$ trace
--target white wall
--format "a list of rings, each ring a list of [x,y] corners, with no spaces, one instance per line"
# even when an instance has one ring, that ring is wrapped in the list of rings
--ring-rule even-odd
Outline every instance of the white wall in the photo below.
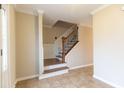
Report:
[[[65,58],[65,62],[67,62],[68,66],[71,68],[77,67],[77,66],[81,67],[79,66],[83,66],[87,65],[92,64],[92,29],[88,27],[79,26],[79,32],[78,30],[79,36],[79,41],[73,49],[67,54]]]
[[[44,47],[44,59],[55,58],[55,50],[54,52],[55,48],[54,50],[54,44],[45,44],[43,45]]]
[[[94,15],[93,16],[93,34],[94,40],[93,38],[94,56],[94,76],[116,87],[124,87],[124,11],[121,11],[121,7],[124,6],[124,5],[112,5],[98,12]]]

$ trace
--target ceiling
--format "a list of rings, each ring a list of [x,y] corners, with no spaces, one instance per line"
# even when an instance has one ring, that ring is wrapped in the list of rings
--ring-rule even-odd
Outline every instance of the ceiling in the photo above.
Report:
[[[90,13],[94,10],[102,6],[101,4],[17,4],[16,6],[16,10],[19,11],[24,11],[31,12],[38,9],[39,10],[43,11],[44,13],[43,19],[44,25],[52,26],[55,22],[56,24],[56,21],[61,20],[74,23],[83,25],[90,26],[92,25],[92,18]]]

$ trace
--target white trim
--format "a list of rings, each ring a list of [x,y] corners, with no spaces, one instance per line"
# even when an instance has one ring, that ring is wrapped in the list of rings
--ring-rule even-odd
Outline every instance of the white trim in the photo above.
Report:
[[[38,77],[40,75],[36,74],[38,75],[33,75],[25,77],[21,77],[16,79],[15,84],[20,81],[30,79]]]
[[[67,64],[65,63],[61,63],[63,64],[59,64],[47,66],[44,67],[44,70],[48,70],[58,68],[67,66]]]
[[[38,25],[39,39],[39,74],[42,75],[44,71],[44,53],[43,40],[43,16],[39,14],[38,15]]]
[[[104,79],[98,76],[94,75],[93,74],[93,78],[97,79],[103,82],[112,86],[112,87],[119,88],[124,88],[124,87],[117,85]]]
[[[0,8],[0,49],[2,49],[2,12]],[[2,56],[0,54],[0,88],[2,88]],[[0,50],[0,52],[1,52],[1,51]]]
[[[91,15],[93,15],[98,12],[112,5],[110,4],[107,4],[103,5],[100,7],[91,12]]]
[[[39,76],[39,80],[42,79],[43,79],[56,76],[61,75],[67,73],[68,73],[68,69],[63,69],[65,70],[62,70],[50,73],[47,74],[43,74]]]
[[[5,36],[5,33],[4,34],[4,43],[2,43],[3,45],[2,44],[3,48],[3,52],[5,52],[3,56],[4,61],[3,59],[2,62],[3,60],[2,69],[2,79],[3,83],[2,81],[2,87],[6,88],[10,88],[11,86],[11,76],[10,71],[11,73],[10,66],[10,41],[9,36],[10,38],[10,33],[9,29],[8,29],[10,24],[9,23],[10,20],[9,19],[10,14],[9,11],[10,13],[9,7],[10,9],[9,5],[5,4],[3,5],[2,6],[2,7],[4,11],[3,11],[5,15],[4,17],[6,17],[3,22],[5,22],[2,24],[6,27],[3,27],[3,30],[6,30],[4,32],[6,32],[6,34],[7,36]],[[6,54],[6,56],[8,57],[4,58]],[[6,40],[5,39],[5,37],[6,37]],[[5,42],[6,42],[6,46],[5,43]],[[7,40],[7,43],[6,41]]]
[[[38,14],[43,15],[44,13],[44,11],[37,9],[31,8],[19,7],[15,4],[14,7],[16,12],[19,12],[32,15],[37,16]]]
[[[72,67],[69,68],[69,70],[71,70],[81,68],[92,66],[94,65],[92,64],[86,64],[88,65],[83,65]]]
[[[29,10],[23,9],[15,8],[15,11],[18,12],[26,14],[28,14],[32,15],[37,16],[33,11],[34,10],[30,11],[27,11]],[[16,6],[15,5],[15,7],[16,7]]]

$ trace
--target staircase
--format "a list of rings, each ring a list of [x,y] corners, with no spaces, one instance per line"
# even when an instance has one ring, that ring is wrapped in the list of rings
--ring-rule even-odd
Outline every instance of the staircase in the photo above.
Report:
[[[64,63],[65,63],[65,57],[71,50],[79,41],[78,40],[78,29],[77,25],[74,25],[71,33],[66,37],[62,37],[62,49],[59,49],[58,51],[58,55],[56,57]]]
[[[67,67],[67,63],[65,62],[65,58],[66,56],[71,50],[78,42],[78,27],[77,25],[73,25],[70,30],[61,37],[60,36],[60,41],[58,42],[60,47],[57,46],[58,50],[57,49],[58,54],[57,52],[56,58],[50,59],[45,59],[44,62],[44,72],[42,76],[39,78],[41,79],[55,76],[60,75],[66,73],[68,73],[69,68]]]

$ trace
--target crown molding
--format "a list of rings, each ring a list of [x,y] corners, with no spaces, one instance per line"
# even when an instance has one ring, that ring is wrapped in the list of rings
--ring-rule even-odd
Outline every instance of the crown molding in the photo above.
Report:
[[[18,12],[28,14],[36,16],[36,15],[33,11],[29,11],[25,9],[21,9],[15,8],[15,11]]]
[[[92,11],[90,14],[93,15],[102,10],[112,5],[110,4],[105,4],[107,5],[102,5],[102,6]]]
[[[16,12],[19,12],[32,15],[37,16],[39,14],[43,15],[44,13],[44,11],[36,9],[32,9],[21,7],[23,8],[17,7],[16,3],[14,6]]]

